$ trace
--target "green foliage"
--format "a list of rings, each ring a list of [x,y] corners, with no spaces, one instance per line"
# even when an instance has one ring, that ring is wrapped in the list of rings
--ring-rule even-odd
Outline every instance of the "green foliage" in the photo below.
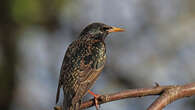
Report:
[[[42,17],[41,16],[41,5],[39,0],[13,0],[12,4],[10,4],[11,6],[11,13],[14,20],[18,23],[27,24],[40,21]]]
[[[25,24],[40,23],[46,21],[52,16],[58,14],[63,6],[67,4],[69,0],[56,0],[52,1],[42,0],[13,0],[10,5],[11,9],[11,13],[13,20],[20,24]]]

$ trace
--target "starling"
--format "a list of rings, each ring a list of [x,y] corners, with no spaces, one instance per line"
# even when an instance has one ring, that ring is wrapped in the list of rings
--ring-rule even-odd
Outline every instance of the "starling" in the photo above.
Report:
[[[100,74],[104,66],[106,58],[106,49],[104,41],[107,35],[112,32],[119,32],[124,31],[123,29],[111,26],[101,23],[92,23],[84,28],[84,30],[80,33],[79,38],[71,43],[68,48],[65,54],[60,73],[59,81],[57,91],[56,99],[56,103],[57,103],[59,99],[60,89],[62,87],[64,92],[63,109],[64,110],[79,110],[80,103],[82,98],[86,95],[87,91],[93,95],[92,91],[88,91],[94,83]]]

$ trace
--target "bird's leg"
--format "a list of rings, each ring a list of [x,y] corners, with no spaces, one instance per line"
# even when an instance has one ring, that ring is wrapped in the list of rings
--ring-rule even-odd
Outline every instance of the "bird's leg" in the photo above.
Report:
[[[99,99],[100,95],[96,94],[93,92],[89,90],[88,91],[89,93],[94,96],[94,100],[95,104],[97,110],[99,110],[98,97]]]

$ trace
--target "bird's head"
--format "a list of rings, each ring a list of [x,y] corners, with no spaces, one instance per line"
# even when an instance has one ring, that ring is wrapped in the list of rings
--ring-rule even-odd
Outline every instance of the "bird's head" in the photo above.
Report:
[[[107,35],[112,32],[123,32],[124,30],[125,29],[115,27],[113,26],[109,26],[105,24],[101,23],[94,23],[90,24],[83,29],[80,35],[81,38],[84,39],[97,39],[104,40]]]

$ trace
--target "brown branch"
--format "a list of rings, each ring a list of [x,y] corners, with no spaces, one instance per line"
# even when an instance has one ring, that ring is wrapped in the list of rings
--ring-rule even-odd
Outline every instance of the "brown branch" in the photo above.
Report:
[[[162,91],[167,88],[171,88],[173,86],[160,86],[156,87],[150,88],[145,88],[135,89],[127,90],[116,93],[109,94],[103,95],[101,95],[99,99],[97,100],[99,100],[99,104],[101,104],[117,100],[128,98],[143,97],[141,96],[156,95],[161,94]],[[92,106],[94,106],[94,99],[91,99],[87,101],[82,103],[80,109],[83,109],[88,108]]]
[[[190,83],[192,84],[189,84],[181,86],[176,86],[169,89],[166,89],[161,96],[156,99],[150,106],[147,110],[161,110],[167,105],[173,102],[174,101],[175,101],[182,98],[187,97],[194,95],[195,95],[195,83]]]
[[[116,93],[109,94],[103,95],[100,96],[98,100],[99,102],[99,104],[101,104],[109,102],[123,99],[128,98],[132,98],[146,96],[157,95],[161,95],[160,97],[156,99],[156,101],[147,109],[150,110],[160,110],[166,106],[168,104],[169,104],[174,101],[181,98],[189,96],[195,95],[195,83],[191,83],[191,84],[184,85],[178,86],[180,85],[168,86],[159,86],[157,83],[156,87],[151,88],[147,88],[133,89],[123,91]],[[80,107],[80,109],[83,109],[88,108],[94,106],[94,99],[91,99],[87,101],[82,103]],[[55,109],[58,110],[60,109]]]

